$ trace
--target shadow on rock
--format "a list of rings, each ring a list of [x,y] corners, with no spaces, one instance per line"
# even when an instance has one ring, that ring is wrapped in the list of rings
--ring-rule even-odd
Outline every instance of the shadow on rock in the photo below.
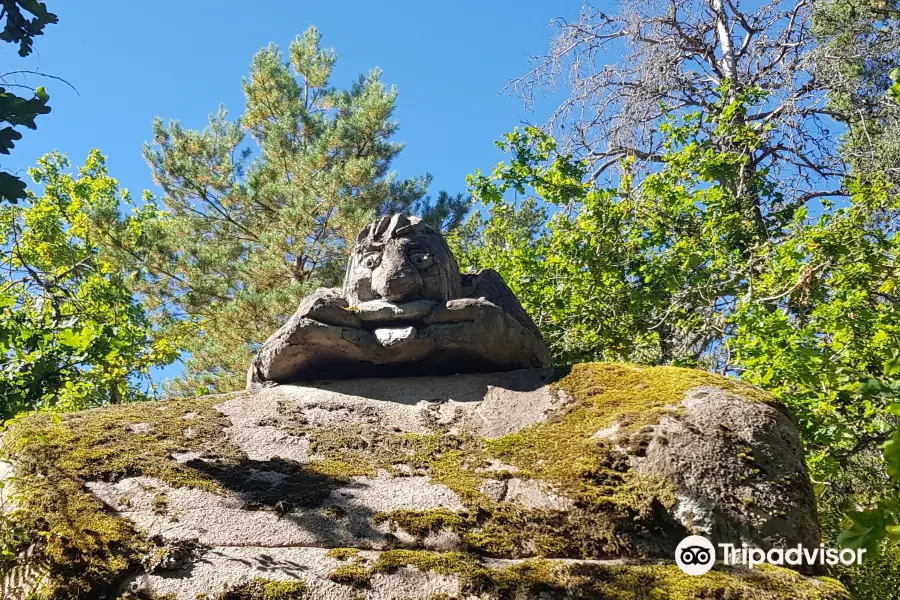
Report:
[[[516,392],[530,392],[553,383],[569,374],[571,366],[539,369],[525,369],[512,371],[442,377],[438,380],[415,377],[384,377],[365,379],[335,379],[327,381],[312,381],[299,384],[306,388],[315,388],[348,395],[409,405],[413,405],[425,400],[436,402],[452,400],[458,402],[482,402],[490,388],[499,388]],[[358,377],[358,373],[349,373],[345,377]]]
[[[385,536],[373,528],[372,524],[375,513],[371,508],[355,500],[355,495],[364,491],[369,485],[361,478],[323,474],[295,461],[275,457],[264,461],[253,460],[208,462],[200,460],[190,461],[187,465],[213,479],[244,502],[246,510],[272,511],[280,518],[293,524],[309,533],[320,547],[360,546],[384,541]]]
[[[320,506],[337,488],[359,485],[345,477],[334,477],[305,467],[295,461],[274,457],[269,460],[214,461],[192,460],[186,465],[215,480],[226,489],[237,493],[246,504],[247,509],[271,509],[285,514],[294,508],[311,508]]]

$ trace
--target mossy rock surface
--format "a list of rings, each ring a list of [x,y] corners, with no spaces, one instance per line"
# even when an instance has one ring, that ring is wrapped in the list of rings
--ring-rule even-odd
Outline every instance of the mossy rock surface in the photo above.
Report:
[[[5,492],[17,507],[13,517],[22,532],[22,559],[7,562],[4,597],[23,598],[34,589],[47,598],[149,597],[182,599],[209,598],[510,598],[543,595],[548,598],[840,598],[844,592],[832,582],[774,568],[744,573],[721,568],[701,577],[685,577],[671,561],[676,544],[688,534],[704,534],[715,542],[750,543],[763,547],[819,544],[815,505],[797,433],[786,413],[763,392],[714,375],[687,369],[594,363],[570,368],[442,377],[344,380],[280,386],[219,396],[103,408],[65,416],[59,423],[44,414],[26,418],[5,435],[14,471]]]

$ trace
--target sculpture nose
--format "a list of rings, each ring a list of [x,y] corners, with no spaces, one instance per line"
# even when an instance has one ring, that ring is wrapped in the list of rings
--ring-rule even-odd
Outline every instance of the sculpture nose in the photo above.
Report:
[[[383,298],[391,302],[414,299],[421,294],[423,282],[416,268],[406,260],[392,264],[383,264],[376,272],[372,282],[374,291]]]

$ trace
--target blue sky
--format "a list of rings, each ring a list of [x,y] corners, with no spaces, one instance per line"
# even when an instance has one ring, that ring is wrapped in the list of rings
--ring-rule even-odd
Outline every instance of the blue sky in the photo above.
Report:
[[[576,17],[580,2],[465,1],[461,2],[296,2],[267,0],[251,3],[222,0],[192,0],[180,2],[114,1],[65,2],[49,0],[48,5],[61,19],[35,42],[36,54],[24,62],[14,55],[13,47],[4,45],[6,68],[30,68],[64,78],[77,88],[77,94],[58,81],[43,82],[51,96],[52,114],[39,118],[37,132],[28,132],[2,167],[14,171],[26,168],[51,148],[65,152],[77,166],[94,146],[108,156],[111,174],[133,192],[152,187],[150,172],[140,154],[141,144],[150,137],[153,116],[180,120],[185,127],[200,128],[221,102],[236,118],[244,108],[240,84],[255,51],[271,41],[283,47],[312,23],[323,33],[323,45],[336,48],[339,59],[332,82],[342,88],[375,66],[384,70],[383,80],[399,88],[399,140],[407,145],[395,167],[399,175],[408,176],[429,172],[434,175],[433,192],[443,188],[454,193],[465,189],[465,175],[477,167],[487,169],[502,158],[492,141],[524,120],[540,120],[540,114],[525,114],[520,99],[499,93],[506,79],[525,73],[528,56],[546,51],[553,31],[548,22],[555,16]]]
[[[526,73],[528,56],[545,52],[555,29],[549,25],[552,17],[576,18],[580,1],[526,2],[509,0],[436,2],[311,2],[263,0],[253,3],[224,0],[187,0],[179,2],[46,0],[49,8],[61,18],[35,44],[35,54],[26,60],[18,59],[12,46],[3,44],[5,70],[32,69],[64,78],[77,89],[77,94],[59,81],[30,79],[32,85],[44,84],[51,96],[52,113],[38,118],[38,131],[27,131],[11,155],[0,162],[4,169],[20,173],[53,148],[67,154],[74,166],[82,163],[91,148],[98,148],[107,156],[110,173],[137,198],[141,189],[154,189],[150,172],[141,155],[141,145],[150,138],[152,118],[177,119],[187,128],[202,128],[221,102],[236,119],[244,109],[240,81],[247,74],[251,58],[259,48],[273,41],[283,48],[311,24],[320,28],[324,46],[335,48],[339,58],[331,83],[342,88],[374,67],[383,69],[383,80],[398,87],[399,140],[407,145],[394,167],[401,177],[430,173],[435,177],[430,191],[465,192],[465,176],[476,168],[487,170],[504,157],[492,142],[523,121],[539,122],[553,106],[552,98],[539,99],[536,113],[525,113],[520,99],[499,92],[508,79]],[[181,370],[178,363],[156,373],[155,377],[172,377]]]

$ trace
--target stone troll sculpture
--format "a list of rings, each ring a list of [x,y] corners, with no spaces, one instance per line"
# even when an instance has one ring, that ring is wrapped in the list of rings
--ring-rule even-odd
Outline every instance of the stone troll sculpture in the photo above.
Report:
[[[248,387],[315,379],[490,372],[550,366],[549,352],[537,328],[498,273],[489,269],[463,275],[442,235],[417,218],[396,214],[377,219],[360,231],[352,250],[343,288],[321,288],[302,300],[296,313],[264,343],[248,370]]]

